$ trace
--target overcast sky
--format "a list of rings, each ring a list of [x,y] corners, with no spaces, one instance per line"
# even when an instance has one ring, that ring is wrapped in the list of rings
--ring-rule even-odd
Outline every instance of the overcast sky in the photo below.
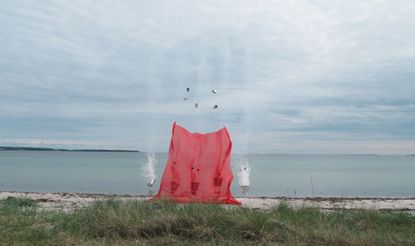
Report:
[[[171,124],[175,121],[192,131],[208,132],[227,126],[233,141],[235,152],[343,154],[358,153],[396,154],[415,153],[415,1],[408,0],[330,1],[311,0],[307,1],[195,1],[173,0],[160,1],[112,0],[89,1],[85,0],[58,1],[46,0],[38,1],[15,0],[3,2],[0,7],[0,145],[15,145],[75,148],[122,148],[168,152]],[[210,93],[215,88],[218,94]]]

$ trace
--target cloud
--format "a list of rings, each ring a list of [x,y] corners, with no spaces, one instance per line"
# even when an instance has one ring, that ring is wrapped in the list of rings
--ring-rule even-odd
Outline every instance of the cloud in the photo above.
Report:
[[[124,2],[104,1],[39,2],[23,1],[3,3],[0,15],[0,133],[8,139],[56,139],[60,141],[103,142],[108,146],[166,151],[171,123],[176,120],[193,131],[212,131],[226,124],[233,136],[235,151],[246,149],[251,152],[310,152],[314,143],[328,146],[335,141],[329,152],[343,152],[342,144],[362,147],[349,149],[383,153],[406,151],[414,138],[415,44],[414,17],[415,3],[409,0],[389,1],[266,1],[260,4],[250,1],[220,1],[200,2],[182,1]],[[183,101],[186,86],[191,88],[192,100]],[[364,142],[377,140],[376,147],[364,147]],[[281,142],[280,135],[286,140],[295,139],[290,144]],[[217,96],[210,93],[212,88],[219,90]],[[201,105],[197,110],[192,106],[196,101]],[[211,108],[216,104],[220,105],[217,111]]]

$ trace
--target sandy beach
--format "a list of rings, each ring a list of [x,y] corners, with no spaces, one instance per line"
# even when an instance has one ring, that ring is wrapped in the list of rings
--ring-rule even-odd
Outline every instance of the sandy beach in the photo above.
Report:
[[[308,207],[318,208],[322,210],[353,209],[371,209],[380,210],[403,211],[408,211],[415,214],[415,198],[319,198],[321,197],[305,198],[275,197],[250,197],[248,198],[236,198],[241,202],[243,207],[254,209],[268,209],[278,205],[283,202],[295,208]],[[0,192],[0,201],[12,197],[21,197],[30,198],[36,201],[39,205],[41,209],[47,210],[62,211],[69,212],[75,209],[92,204],[95,201],[113,198],[124,200],[137,200],[141,201],[148,200],[149,196],[129,195],[113,195],[99,194],[58,192],[60,193],[44,192]]]

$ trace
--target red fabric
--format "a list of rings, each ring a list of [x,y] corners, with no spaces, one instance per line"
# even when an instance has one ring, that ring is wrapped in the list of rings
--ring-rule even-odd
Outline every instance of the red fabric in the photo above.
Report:
[[[158,194],[153,198],[158,199],[162,198],[172,200],[176,202],[193,202],[210,203],[241,204],[231,195],[230,188],[233,177],[230,162],[230,157],[232,146],[231,140],[226,128],[223,128],[215,132],[205,134],[191,133],[184,128],[174,123],[172,130],[172,136],[169,151],[169,155],[162,178]]]

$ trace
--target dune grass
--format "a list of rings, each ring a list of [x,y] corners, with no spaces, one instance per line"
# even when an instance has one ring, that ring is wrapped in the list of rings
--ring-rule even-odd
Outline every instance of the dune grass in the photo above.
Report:
[[[165,201],[152,202],[108,200],[97,202],[93,205],[69,213],[45,211],[40,210],[35,202],[29,199],[11,198],[0,202],[0,245],[167,245],[273,245],[415,245],[415,216],[404,212],[393,212],[366,210],[340,210],[333,212],[324,212],[311,208],[293,209],[284,204],[269,210],[255,210],[239,207],[223,207],[218,205],[176,204]]]

